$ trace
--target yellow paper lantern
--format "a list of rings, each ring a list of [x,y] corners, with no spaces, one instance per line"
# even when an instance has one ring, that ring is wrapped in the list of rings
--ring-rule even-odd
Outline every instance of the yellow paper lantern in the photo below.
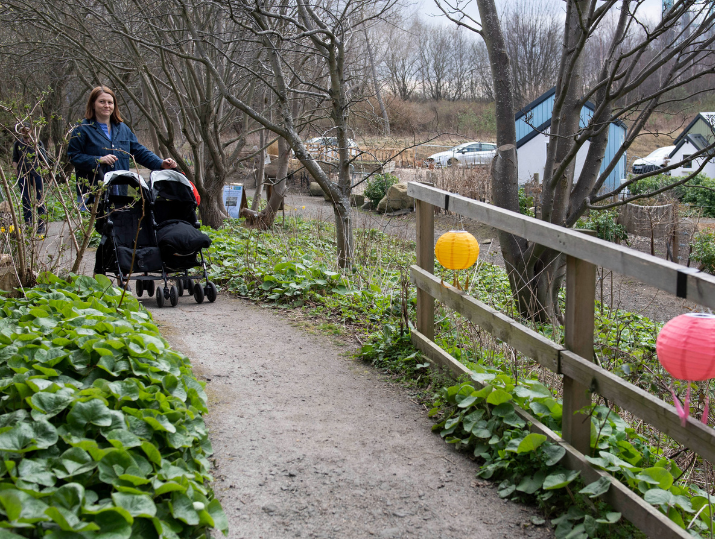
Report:
[[[462,230],[460,231],[451,231],[444,234],[437,240],[435,247],[435,255],[442,266],[448,269],[455,270],[462,270],[470,267],[477,261],[479,254],[479,244],[475,237],[467,231]]]

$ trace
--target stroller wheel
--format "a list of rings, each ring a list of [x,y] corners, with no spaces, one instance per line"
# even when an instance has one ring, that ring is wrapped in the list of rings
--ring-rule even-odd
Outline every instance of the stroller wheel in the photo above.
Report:
[[[194,288],[194,283],[193,279],[189,278],[188,277],[185,281],[184,286],[187,291],[193,292]]]
[[[170,303],[172,307],[176,306],[178,302],[178,296],[179,296],[177,287],[173,284],[170,288],[169,297]]]
[[[153,280],[148,280],[144,285],[144,290],[146,290],[149,297],[153,296],[155,292],[155,284]]]
[[[205,294],[207,299],[212,303],[216,300],[217,296],[217,290],[215,284],[211,282],[209,282],[206,287],[205,290]]]
[[[177,279],[176,282],[177,293],[179,297],[183,296],[184,292],[184,286],[183,279]]]
[[[194,286],[193,293],[195,301],[199,304],[201,304],[204,300],[204,290],[200,283],[195,283]]]
[[[156,293],[155,295],[158,307],[161,308],[163,307],[165,303],[164,290],[160,287],[156,289]]]
[[[142,280],[137,280],[136,283],[136,291],[137,297],[142,297],[144,289]]]

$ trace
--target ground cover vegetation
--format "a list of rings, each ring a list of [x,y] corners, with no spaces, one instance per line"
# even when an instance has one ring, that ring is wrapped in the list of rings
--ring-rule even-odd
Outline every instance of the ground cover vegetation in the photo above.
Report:
[[[353,333],[362,344],[359,356],[417,389],[423,400],[431,401],[436,431],[461,450],[470,452],[480,462],[479,475],[497,482],[500,496],[538,503],[556,528],[557,537],[629,536],[638,533],[596,498],[610,486],[607,480],[585,485],[577,473],[558,466],[564,450],[535,433],[529,434],[514,406],[529,412],[554,431],[561,432],[560,383],[557,376],[524,357],[452,311],[437,305],[435,342],[474,372],[472,379],[456,383],[433,376],[428,363],[410,343],[409,325],[414,315],[414,291],[408,282],[407,267],[415,261],[414,244],[371,230],[356,230],[355,265],[349,270],[339,269],[334,256],[332,225],[290,217],[273,231],[257,232],[230,221],[221,231],[206,231],[213,236],[211,279],[230,291],[283,308],[300,308],[304,313],[330,322],[331,332]],[[600,399],[592,408],[592,448],[588,462],[609,472],[694,535],[709,536],[711,523],[710,468],[686,449]],[[596,303],[596,361],[606,369],[667,400],[671,381],[657,361],[654,342],[661,325],[637,314],[614,309]],[[510,316],[520,317],[505,271],[496,265],[481,261],[470,275],[469,293]],[[561,327],[521,320],[556,342],[562,342]],[[693,414],[698,415],[708,388],[694,385]],[[436,271],[447,279],[452,276],[438,266]],[[684,393],[685,383],[675,383],[676,391]]]
[[[4,298],[0,310],[0,492],[1,538],[39,537],[58,538],[207,538],[212,527],[227,533],[227,520],[210,487],[211,447],[202,415],[207,412],[207,399],[201,383],[193,376],[188,358],[170,349],[149,315],[134,298],[113,287],[107,277],[73,277],[65,281],[50,274],[42,274],[36,287],[25,290],[25,298]]]

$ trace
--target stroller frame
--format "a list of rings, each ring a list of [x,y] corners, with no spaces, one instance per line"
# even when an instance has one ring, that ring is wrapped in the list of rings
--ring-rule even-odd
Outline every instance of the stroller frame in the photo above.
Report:
[[[156,235],[152,225],[151,214],[146,215],[147,207],[151,208],[151,191],[144,180],[136,173],[129,171],[113,171],[105,174],[103,182],[106,191],[102,195],[102,211],[98,219],[106,219],[101,232],[105,241],[104,237],[111,239],[114,256],[114,273],[120,287],[128,287],[129,282],[135,280],[137,289],[145,290],[153,296],[156,289],[157,298],[170,299],[171,292],[168,286],[168,277],[162,265],[161,275],[150,275],[160,270],[139,271],[135,273],[134,268],[136,263],[135,256],[138,250],[139,230],[133,241],[132,262],[128,272],[124,271],[120,262],[119,241],[115,234],[115,224],[112,218],[116,211],[126,211],[114,207],[110,209],[115,202],[114,197],[127,195],[119,192],[123,186],[132,187],[140,193],[143,199],[145,216],[137,221],[137,228],[139,229],[148,223],[151,229],[149,233],[153,243],[150,247],[157,249],[156,242]],[[95,270],[112,271],[109,267],[98,268],[96,265]],[[163,281],[164,286],[155,287],[155,281]]]

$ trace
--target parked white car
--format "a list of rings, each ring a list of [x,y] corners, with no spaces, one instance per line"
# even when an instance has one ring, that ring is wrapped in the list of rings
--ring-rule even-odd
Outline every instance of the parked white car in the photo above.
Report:
[[[337,137],[322,136],[309,139],[305,142],[305,146],[309,153],[315,158],[321,159],[334,160],[339,158],[338,151],[339,147]],[[358,145],[353,139],[348,139],[347,143],[348,147],[348,153],[350,157],[357,157],[359,150]]]
[[[436,166],[454,166],[478,164],[486,164],[490,163],[496,153],[496,144],[480,142],[468,142],[455,147],[447,151],[440,152],[429,156],[426,160],[427,165],[433,164]]]
[[[632,172],[635,174],[643,174],[657,170],[669,164],[669,158],[676,146],[666,146],[655,150],[646,157],[635,160],[632,167]]]

